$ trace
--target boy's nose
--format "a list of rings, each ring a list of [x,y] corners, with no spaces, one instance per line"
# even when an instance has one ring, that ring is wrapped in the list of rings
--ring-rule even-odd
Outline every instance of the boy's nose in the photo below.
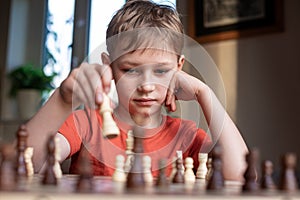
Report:
[[[149,83],[144,83],[139,85],[137,89],[138,89],[139,92],[143,92],[147,93],[151,92],[155,90],[155,85],[156,84],[152,83],[147,82]]]

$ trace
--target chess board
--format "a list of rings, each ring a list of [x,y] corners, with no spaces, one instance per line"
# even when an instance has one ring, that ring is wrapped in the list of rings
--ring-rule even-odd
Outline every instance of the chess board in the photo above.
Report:
[[[121,199],[140,200],[138,199],[144,200],[145,198],[170,200],[171,199],[211,199],[215,200],[228,199],[269,200],[276,200],[291,199],[300,200],[300,193],[285,193],[276,191],[272,192],[261,191],[255,194],[241,193],[241,183],[226,181],[225,184],[224,190],[215,192],[210,192],[205,189],[205,181],[197,179],[196,183],[192,185],[184,184],[171,184],[166,188],[158,188],[154,186],[149,186],[144,190],[139,192],[127,190],[124,183],[113,182],[110,177],[94,177],[93,180],[94,191],[89,193],[80,193],[76,191],[75,186],[78,176],[74,175],[65,175],[59,180],[57,185],[41,185],[41,177],[38,175],[19,183],[16,191],[0,191],[0,200],[20,200],[53,199],[57,200],[64,199],[62,200],[70,199],[74,200],[81,199],[89,200],[98,199],[112,199],[116,200]]]

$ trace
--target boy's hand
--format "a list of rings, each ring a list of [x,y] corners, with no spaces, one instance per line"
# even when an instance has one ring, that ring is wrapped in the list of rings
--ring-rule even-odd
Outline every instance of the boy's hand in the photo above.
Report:
[[[112,77],[112,72],[110,66],[104,65],[83,63],[77,68],[73,69],[69,75],[62,83],[60,87],[60,92],[61,96],[65,103],[69,104],[73,104],[73,107],[79,106],[82,103],[87,106],[91,108],[95,108],[102,103],[102,92],[109,93]]]
[[[188,101],[193,100],[197,100],[197,94],[200,90],[199,89],[204,83],[198,79],[190,75],[183,71],[180,70],[175,72],[170,82],[170,84],[167,92],[165,104],[168,109],[173,112],[176,111],[176,105],[175,101],[178,100],[183,100]]]

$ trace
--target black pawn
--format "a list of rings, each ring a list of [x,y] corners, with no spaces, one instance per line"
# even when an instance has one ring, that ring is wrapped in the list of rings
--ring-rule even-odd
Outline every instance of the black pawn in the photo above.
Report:
[[[166,159],[160,159],[159,162],[159,175],[156,182],[156,186],[160,188],[164,188],[169,186],[169,182],[166,175]]]
[[[80,193],[89,193],[93,191],[93,171],[92,167],[90,163],[88,151],[85,147],[82,146],[81,148],[83,149],[80,154],[80,162],[81,164],[79,168],[79,176],[76,187],[76,191]]]
[[[47,185],[57,185],[57,180],[56,176],[54,172],[55,156],[55,135],[51,135],[48,140],[47,143],[47,165],[43,176],[42,183],[42,184]]]
[[[292,153],[288,153],[284,155],[282,159],[282,164],[281,175],[279,185],[279,189],[285,191],[289,192],[293,192],[297,190],[298,188],[297,178],[296,177],[295,170],[297,162],[297,159],[296,154]]]
[[[222,190],[224,186],[224,180],[222,170],[221,150],[221,147],[218,145],[216,145],[212,151],[212,161],[211,172],[210,177],[206,186],[207,190],[217,191],[218,190]]]
[[[2,158],[0,164],[0,190],[5,191],[10,191],[15,190],[17,184],[16,180],[15,165],[16,164],[15,159],[16,159],[15,154],[15,150],[13,146],[11,145],[6,144],[1,146],[1,154]]]
[[[184,183],[184,175],[182,170],[183,160],[180,158],[179,157],[176,161],[176,173],[174,175],[172,182],[175,183]]]
[[[259,153],[257,149],[253,149],[249,151],[249,152],[246,156],[246,160],[247,166],[246,170],[244,174],[245,181],[242,189],[246,192],[256,192],[260,189],[259,188],[257,181],[258,179],[257,170],[257,164],[259,156]]]
[[[21,125],[18,130],[17,133],[17,164],[16,168],[17,172],[16,171],[18,180],[19,179],[22,178],[27,177],[27,171],[25,159],[24,153],[27,147],[27,143],[28,133],[25,125]]]
[[[269,160],[265,160],[262,164],[262,170],[261,185],[261,189],[272,190],[276,189],[276,185],[275,184],[272,176],[273,174],[273,163]]]

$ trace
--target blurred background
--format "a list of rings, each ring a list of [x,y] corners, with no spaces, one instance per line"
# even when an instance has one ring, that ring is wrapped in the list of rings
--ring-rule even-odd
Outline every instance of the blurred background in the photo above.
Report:
[[[187,33],[199,41],[215,62],[220,72],[224,83],[226,95],[226,102],[224,106],[237,125],[249,147],[258,147],[261,153],[261,159],[269,159],[277,164],[281,155],[286,152],[296,152],[300,157],[300,134],[299,130],[300,118],[300,11],[300,0],[283,0],[281,5],[277,9],[282,10],[282,22],[277,29],[270,31],[261,30],[254,24],[249,32],[236,31],[226,36],[226,31],[235,29],[235,27],[227,29],[218,29],[213,33],[208,31],[207,35],[199,35],[199,27],[208,30],[213,26],[220,27],[225,24],[238,23],[227,16],[231,13],[232,3],[239,1],[221,1],[207,0],[194,2],[193,0],[174,0],[170,5],[176,6],[181,15]],[[105,1],[93,0],[2,0],[0,4],[0,45],[0,90],[1,94],[0,103],[0,138],[2,142],[13,140],[18,125],[28,119],[20,117],[16,99],[8,95],[11,83],[7,76],[10,71],[23,64],[30,63],[43,69],[46,74],[56,73],[57,75],[53,81],[55,88],[67,76],[71,68],[77,66],[88,54],[105,41],[105,33],[106,27],[113,13],[124,4],[124,0]],[[212,12],[216,16],[223,17],[223,21],[216,18],[204,18],[210,15],[206,11]],[[219,14],[216,10],[208,10],[212,8],[219,8],[223,6],[220,11],[226,11],[227,15],[223,13]],[[194,74],[194,70],[187,66],[187,71]],[[208,23],[201,25],[200,20]],[[248,20],[241,15],[243,20]],[[244,8],[243,13],[248,10]]]

